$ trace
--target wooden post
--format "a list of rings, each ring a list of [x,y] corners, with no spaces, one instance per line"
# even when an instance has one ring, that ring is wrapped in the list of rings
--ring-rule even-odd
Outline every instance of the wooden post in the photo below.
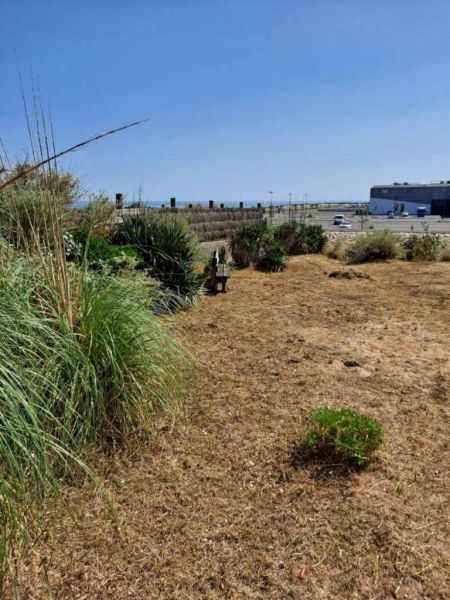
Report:
[[[222,202],[222,204],[220,204],[220,208],[223,209],[225,208],[225,206]]]
[[[123,209],[123,194],[121,193],[116,193],[115,197],[116,209],[121,210],[119,209]]]
[[[213,209],[214,207],[214,202],[213,200],[209,200],[209,209]]]
[[[262,208],[262,204],[260,203],[258,203],[257,206],[258,209]]]
[[[239,209],[243,209],[244,208],[244,204],[241,200],[239,203]]]
[[[176,208],[176,199],[177,198],[174,197],[170,198],[170,206],[171,210],[177,209]]]
[[[192,209],[193,208],[193,204],[191,202],[188,206],[189,209]]]

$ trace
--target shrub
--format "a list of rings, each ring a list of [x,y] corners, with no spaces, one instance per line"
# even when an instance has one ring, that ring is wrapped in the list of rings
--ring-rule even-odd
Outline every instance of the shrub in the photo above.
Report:
[[[442,247],[442,243],[438,234],[432,234],[425,230],[425,233],[421,235],[414,234],[409,236],[403,243],[404,253],[406,260],[415,261],[433,261],[438,259],[439,253]]]
[[[441,261],[445,262],[449,262],[450,260],[450,247],[445,245],[445,246],[442,247],[439,253],[438,259]]]
[[[312,411],[308,418],[308,428],[301,442],[301,446],[308,456],[330,463],[339,463],[350,467],[354,466],[361,467],[367,463],[376,449],[380,446],[383,440],[383,433],[381,425],[375,420],[346,408],[332,409],[324,407]]]
[[[230,249],[233,261],[237,268],[242,268],[248,267],[251,264],[255,250],[254,238],[252,230],[249,226],[242,226],[233,231],[230,241]]]
[[[295,245],[298,237],[299,232],[301,227],[299,223],[295,221],[290,221],[282,224],[276,229],[275,233],[275,237],[280,243],[284,249],[287,254],[291,254],[291,251]]]
[[[68,207],[78,198],[80,186],[78,180],[69,173],[63,171],[42,172],[34,171],[20,179],[10,186],[0,191],[0,235],[18,248],[24,249],[31,244],[35,245],[40,240],[45,239],[57,220],[62,221],[66,215],[62,210]],[[17,165],[11,170],[7,172],[7,178],[13,177],[30,167],[26,162]]]
[[[333,242],[327,243],[324,249],[324,252],[328,258],[340,260],[343,260],[345,255],[345,250],[344,243],[342,239],[338,239]]]
[[[135,214],[124,215],[123,221],[118,227],[115,237],[120,243],[130,245],[138,252],[151,275],[160,281],[163,287],[183,298],[185,303],[189,304],[197,300],[202,284],[202,279],[196,269],[195,263],[198,250],[198,243],[194,234],[185,220],[175,215],[161,215],[145,207]]]
[[[286,255],[280,243],[272,240],[267,240],[256,261],[256,269],[267,272],[283,272],[287,267],[287,262]]]
[[[85,230],[76,230],[65,235],[66,254],[69,259],[74,260],[80,264],[85,262],[89,268],[97,271],[108,270],[112,272],[117,272],[124,269],[131,270],[135,268],[143,262],[138,252],[131,246],[121,246],[113,244],[102,238],[90,234]]]
[[[115,206],[107,197],[100,194],[91,198],[88,204],[84,207],[73,209],[70,216],[72,221],[71,228],[85,232],[87,234],[94,234],[100,236],[106,236],[111,226],[116,210]]]
[[[353,264],[365,262],[373,262],[397,258],[399,252],[397,235],[387,230],[367,234],[359,235],[357,239],[346,251],[346,259],[348,263]]]
[[[261,247],[264,238],[272,234],[273,228],[265,222],[261,222],[254,225],[245,225],[238,228],[233,232],[230,241],[230,249],[233,260],[236,266],[240,268],[244,268],[257,261]]]
[[[320,253],[325,246],[327,239],[326,235],[321,225],[306,225],[301,228],[300,233],[300,249],[305,248],[306,246],[307,253]]]
[[[322,251],[326,243],[327,237],[321,225],[304,225],[293,221],[281,224],[275,233],[276,239],[281,243],[286,253],[294,255],[312,253],[318,253]]]

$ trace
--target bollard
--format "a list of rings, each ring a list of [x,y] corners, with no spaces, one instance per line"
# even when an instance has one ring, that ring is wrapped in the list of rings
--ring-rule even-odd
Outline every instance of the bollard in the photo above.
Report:
[[[170,198],[170,206],[171,210],[174,210],[176,207],[176,199],[177,198],[174,197]]]
[[[116,193],[115,197],[116,209],[121,210],[119,209],[123,209],[123,203],[124,205],[123,198],[123,194],[121,193]]]
[[[213,200],[209,200],[209,209],[213,209],[214,207],[214,202]]]
[[[239,209],[243,209],[244,208],[244,204],[241,200],[239,203]]]

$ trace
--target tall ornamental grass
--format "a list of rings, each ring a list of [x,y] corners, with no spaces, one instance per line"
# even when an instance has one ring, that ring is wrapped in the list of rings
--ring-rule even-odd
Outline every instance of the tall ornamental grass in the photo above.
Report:
[[[69,273],[72,296],[72,325],[60,309],[57,289],[49,276],[51,257],[46,261],[20,254],[3,242],[0,246],[0,457],[2,465],[0,480],[0,561],[3,577],[12,552],[18,551],[31,522],[36,521],[38,507],[48,494],[56,491],[61,477],[84,466],[81,459],[84,449],[91,444],[122,446],[151,433],[156,413],[163,413],[172,419],[183,410],[181,381],[188,365],[179,345],[148,308],[149,286],[142,278],[125,279],[87,274],[74,267]]]
[[[58,492],[61,483],[68,476],[75,481],[80,469],[92,473],[83,461],[87,447],[122,447],[145,437],[153,430],[156,416],[162,414],[172,419],[183,410],[183,382],[190,365],[176,340],[150,309],[154,304],[154,281],[144,277],[124,277],[92,272],[86,268],[66,261],[64,199],[59,196],[56,173],[52,171],[33,182],[18,180],[11,187],[2,187],[0,195],[0,461],[0,594],[3,582],[21,552],[29,546],[30,532],[37,530],[42,522],[39,513],[47,497]],[[37,206],[44,206],[42,213],[34,209],[33,197]]]

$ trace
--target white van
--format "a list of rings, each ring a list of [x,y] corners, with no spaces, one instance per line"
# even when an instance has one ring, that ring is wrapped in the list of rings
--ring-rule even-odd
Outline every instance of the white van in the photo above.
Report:
[[[334,216],[333,224],[336,225],[341,225],[339,224],[343,221],[345,221],[345,219],[344,215],[340,214],[338,214]]]

